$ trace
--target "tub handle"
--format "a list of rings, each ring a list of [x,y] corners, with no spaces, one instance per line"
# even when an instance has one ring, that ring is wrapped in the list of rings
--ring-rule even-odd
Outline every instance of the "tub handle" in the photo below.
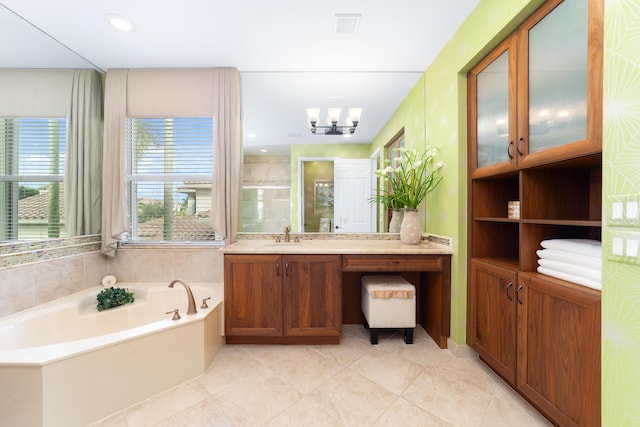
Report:
[[[166,312],[166,314],[174,313],[173,314],[172,320],[177,320],[181,319],[181,316],[179,314],[179,309],[177,309]]]
[[[208,307],[208,306],[206,302],[208,300],[212,298],[210,297],[206,297],[208,298],[203,299],[202,304],[200,308],[203,309],[209,308]]]

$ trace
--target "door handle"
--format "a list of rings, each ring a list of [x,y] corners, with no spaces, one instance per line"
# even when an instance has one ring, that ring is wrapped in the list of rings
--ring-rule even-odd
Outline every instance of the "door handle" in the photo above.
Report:
[[[522,157],[525,154],[521,151],[520,147],[520,144],[523,142],[524,138],[522,137],[520,137],[516,145],[516,150],[518,154],[518,155]]]
[[[513,301],[513,297],[510,295],[509,291],[513,286],[513,282],[509,282],[506,288],[506,294],[509,301]]]
[[[521,284],[517,289],[516,294],[516,298],[519,304],[522,305],[523,303],[523,302],[519,297],[520,292],[522,291],[523,287]]]

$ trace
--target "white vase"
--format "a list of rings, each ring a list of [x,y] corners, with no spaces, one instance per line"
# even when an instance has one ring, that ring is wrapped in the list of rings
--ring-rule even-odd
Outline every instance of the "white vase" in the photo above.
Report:
[[[392,216],[389,225],[389,230],[387,230],[391,233],[399,233],[401,228],[401,226],[403,219],[404,214],[404,210],[400,209],[393,209],[392,212]]]
[[[421,241],[421,229],[418,218],[418,213],[417,209],[405,209],[402,223],[400,231],[400,239],[402,243],[409,244],[419,244]]]

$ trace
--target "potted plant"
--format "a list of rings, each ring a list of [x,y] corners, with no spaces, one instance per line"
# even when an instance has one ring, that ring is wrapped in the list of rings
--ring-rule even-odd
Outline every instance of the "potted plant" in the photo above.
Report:
[[[411,243],[415,244],[421,242],[421,235],[419,223],[417,217],[417,209],[422,200],[439,185],[444,177],[438,175],[443,165],[441,161],[434,164],[434,158],[438,151],[436,147],[428,146],[422,153],[414,149],[398,148],[400,155],[394,159],[398,166],[394,168],[389,165],[385,169],[376,171],[377,175],[381,176],[388,185],[389,190],[384,190],[378,197],[382,200],[390,194],[397,205],[401,205],[404,209],[404,214],[400,232],[403,243]],[[384,191],[390,193],[385,195]]]

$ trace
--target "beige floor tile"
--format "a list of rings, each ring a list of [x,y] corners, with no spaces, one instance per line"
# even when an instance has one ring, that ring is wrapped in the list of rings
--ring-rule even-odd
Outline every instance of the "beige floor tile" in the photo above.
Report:
[[[241,408],[234,407],[225,401],[216,397],[211,398],[201,401],[192,406],[152,426],[155,427],[232,427],[236,426],[255,427],[262,425],[258,421],[254,419],[250,413]]]
[[[444,372],[439,368],[428,368],[411,384],[402,397],[438,417],[456,426],[463,426],[467,427],[480,426],[483,417],[490,403],[492,395],[471,383],[457,378],[452,378],[449,372]]]
[[[507,427],[516,425],[520,425],[529,427],[545,427],[553,425],[549,421],[536,411],[533,407],[520,396],[516,394],[504,383],[500,382],[497,386],[489,407],[483,419],[482,427]]]
[[[231,409],[245,412],[251,414],[251,418],[261,424],[265,423],[295,403],[303,397],[296,387],[287,383],[268,367],[256,363],[255,368],[249,371],[245,371],[239,376],[226,388],[215,395]]]
[[[244,346],[230,345],[224,345],[213,362],[204,374],[197,379],[207,390],[212,395],[216,394],[233,385],[236,380],[241,377],[252,372],[258,365],[262,366],[255,358],[248,353]]]
[[[289,408],[265,425],[268,427],[286,427],[284,426],[298,427],[304,424],[304,427],[341,427],[343,424],[334,418],[314,399],[310,397],[305,397],[297,403]]]
[[[128,427],[126,416],[126,412],[122,411],[117,413],[106,418],[91,424],[86,427]]]
[[[311,392],[310,396],[319,405],[333,418],[338,420],[345,426],[363,426],[372,425],[378,418],[395,400],[397,396],[381,386],[365,378],[359,374],[347,368]]]
[[[374,425],[377,427],[396,427],[400,426],[405,427],[452,427],[452,425],[402,398],[398,398],[391,406],[378,420]]]
[[[382,347],[370,352],[352,364],[350,368],[394,393],[400,395],[415,379],[423,370],[424,367],[391,351],[386,351]]]
[[[129,408],[125,413],[128,427],[147,427],[155,424],[209,397],[208,393],[202,385],[196,381],[184,383],[154,397]]]

